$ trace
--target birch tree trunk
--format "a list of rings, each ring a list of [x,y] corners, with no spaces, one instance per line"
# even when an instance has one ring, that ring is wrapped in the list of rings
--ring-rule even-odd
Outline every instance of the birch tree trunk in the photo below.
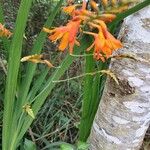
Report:
[[[90,137],[91,150],[138,150],[142,143],[145,133],[149,126],[150,120],[150,63],[143,62],[139,61],[135,61],[130,59],[121,59],[117,60],[112,60],[111,65],[111,69],[117,76],[119,80],[119,86],[111,79],[107,79],[106,85],[102,99],[95,119]],[[137,56],[150,61],[150,7],[148,7],[131,16],[126,19],[121,30],[120,38],[124,44],[124,48],[118,53],[124,54],[135,53]]]

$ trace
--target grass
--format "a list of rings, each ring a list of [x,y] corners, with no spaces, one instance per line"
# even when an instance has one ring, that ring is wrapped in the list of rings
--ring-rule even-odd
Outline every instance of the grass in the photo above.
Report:
[[[52,92],[53,96],[48,98],[47,101],[40,112],[39,113],[37,120],[34,122],[32,127],[34,132],[35,130],[37,136],[35,141],[41,146],[43,146],[44,142],[45,139],[50,142],[63,141],[71,143],[75,143],[75,142],[77,138],[77,134],[78,128],[75,126],[79,124],[80,115],[81,114],[76,112],[80,112],[81,102],[79,98],[78,100],[79,93],[76,93],[71,87],[70,82],[69,85],[65,84],[57,87],[56,92]],[[72,94],[70,94],[70,92],[66,90],[66,88],[70,88],[72,90]]]

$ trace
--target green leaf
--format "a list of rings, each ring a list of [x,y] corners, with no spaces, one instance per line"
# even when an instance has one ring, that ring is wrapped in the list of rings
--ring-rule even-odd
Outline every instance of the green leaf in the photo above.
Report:
[[[89,130],[85,124],[88,124],[89,115],[89,111],[91,103],[92,93],[92,85],[94,77],[95,76],[88,75],[86,77],[85,75],[84,82],[83,92],[82,109],[82,113],[79,129],[79,139],[80,141],[84,141],[85,142],[89,135]],[[86,56],[85,64],[84,69],[84,73],[87,73],[94,72],[95,68],[95,60],[94,60],[92,55],[90,56]],[[86,43],[91,43],[92,41],[89,37],[85,40],[88,42]],[[87,41],[87,39],[88,39],[90,40]],[[92,53],[92,52],[93,51],[89,52]],[[87,52],[88,54],[90,53],[88,52]]]
[[[22,82],[20,89],[19,96],[19,100],[17,105],[23,105],[23,104],[26,100],[26,98],[28,94],[32,81],[36,68],[37,65],[35,64],[28,63],[27,67],[26,65],[27,70],[26,71],[26,75]],[[46,41],[47,34],[45,32],[41,31],[35,42],[33,46],[32,51],[31,53],[34,54],[40,54],[45,41]],[[63,0],[60,0],[54,9],[53,12],[50,13],[50,15],[47,20],[44,26],[45,27],[50,27],[52,24],[56,15],[60,9],[61,6],[63,2]],[[21,102],[20,100],[21,98]]]
[[[25,128],[21,126],[25,121],[26,118],[28,120],[23,114],[23,117],[20,117],[22,113],[22,106],[26,104],[29,100],[29,102],[33,101],[30,99],[33,98],[38,90],[40,88],[33,86],[32,90],[34,91],[30,91],[29,96],[28,94],[29,90],[30,90],[30,86],[32,82],[33,77],[36,69],[36,65],[34,64],[28,63],[26,73],[25,73],[26,75],[22,82],[20,87],[19,88],[19,92],[15,107],[14,117],[12,122],[15,124],[16,130],[16,134],[17,134],[20,134],[16,135],[17,139],[18,140],[14,139],[15,144],[16,143],[20,143],[19,142],[29,127]],[[35,42],[32,50],[32,54],[39,54],[41,51],[47,36],[47,34],[41,31]],[[60,0],[54,10],[48,18],[48,19],[45,24],[45,26],[51,26],[52,23],[57,13],[60,9],[61,5],[63,1],[64,0]],[[44,71],[44,74],[39,78],[39,82],[38,80],[35,85],[38,86],[40,86],[45,77],[48,72],[48,70],[46,71]],[[29,120],[31,121],[32,121],[32,118],[30,116]],[[20,124],[18,127],[18,119]],[[29,125],[27,124],[32,122],[30,122],[28,122],[25,126]],[[36,115],[34,110],[33,109],[34,115]],[[18,136],[21,135],[21,136],[22,137]]]
[[[14,31],[12,42],[10,46],[9,56],[8,67],[8,74],[6,84],[5,93],[4,106],[3,125],[3,150],[12,150],[16,148],[16,145],[13,143],[11,142],[15,139],[14,136],[14,130],[12,121],[13,117],[14,110],[15,104],[15,100],[17,84],[18,74],[19,70],[21,53],[22,49],[23,37],[29,12],[32,2],[32,0],[28,1],[29,0],[22,0],[20,5],[18,13],[17,18],[15,25],[15,33]]]
[[[41,73],[40,77],[39,75],[36,81],[35,81],[33,86],[28,95],[27,100],[30,104],[31,101],[35,96],[37,92],[41,87],[41,84],[42,86],[44,79],[45,81],[45,78],[49,71],[49,68],[47,68]]]
[[[85,142],[83,142],[79,141],[77,144],[77,150],[88,150],[89,146],[90,145]]]
[[[69,144],[64,144],[60,145],[61,150],[74,150],[72,146]]]
[[[36,150],[36,146],[34,142],[30,141],[32,140],[25,139],[24,146],[24,150]]]

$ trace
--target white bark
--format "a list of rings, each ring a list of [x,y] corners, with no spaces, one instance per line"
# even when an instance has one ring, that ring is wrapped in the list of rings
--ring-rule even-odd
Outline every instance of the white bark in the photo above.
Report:
[[[106,85],[102,99],[96,116],[94,122],[92,130],[90,137],[91,150],[138,150],[142,143],[145,133],[149,126],[150,120],[150,64],[144,62],[136,61],[129,59],[120,59],[118,60],[113,60],[111,63],[111,70],[117,75],[120,84],[118,86],[112,79],[107,79]],[[126,19],[122,28],[120,36],[123,43],[124,43],[124,48],[118,53],[124,54],[134,53],[138,56],[150,61],[150,7],[148,7],[131,16]]]

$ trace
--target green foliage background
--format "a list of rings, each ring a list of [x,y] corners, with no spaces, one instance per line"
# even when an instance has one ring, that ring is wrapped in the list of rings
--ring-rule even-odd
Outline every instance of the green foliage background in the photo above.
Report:
[[[49,141],[54,142],[61,140],[67,142],[74,143],[77,138],[77,133],[80,116],[81,100],[82,95],[81,84],[80,80],[74,80],[67,83],[62,84],[58,84],[56,88],[48,98],[41,110],[38,114],[36,120],[32,123],[31,129],[36,140],[38,147],[42,147],[45,145],[49,144]],[[29,54],[31,50],[31,47],[37,36],[44,24],[48,16],[49,12],[53,10],[53,9],[57,2],[50,0],[37,0],[31,9],[28,20],[26,30],[26,35],[25,35],[27,39],[24,39],[23,50],[23,55]],[[5,19],[6,23],[5,26],[12,30],[13,30],[16,17],[20,2],[21,1],[11,1],[7,0],[2,2],[4,7]],[[0,68],[0,110],[0,130],[2,134],[2,121],[3,107],[4,91],[4,87],[6,80],[6,75],[1,65]],[[60,63],[63,58],[64,58],[65,54],[54,54],[56,48],[55,44],[50,43],[48,39],[44,47],[45,47],[45,53],[51,55],[49,59],[56,58],[56,64],[56,65]],[[83,62],[77,60],[77,62],[74,62],[69,71],[66,71],[64,78],[71,76],[77,75],[81,73],[82,65]],[[0,57],[5,68],[7,64],[6,60],[8,56],[8,52],[4,50],[4,47],[0,47]],[[52,26],[57,26],[61,23],[67,21],[64,20],[65,16],[60,18],[60,13],[58,13],[54,22]],[[43,66],[39,64],[36,76],[38,77]],[[29,131],[25,136],[29,139],[32,139]],[[0,133],[0,138],[2,138],[1,135]],[[0,46],[2,46],[1,42]]]

